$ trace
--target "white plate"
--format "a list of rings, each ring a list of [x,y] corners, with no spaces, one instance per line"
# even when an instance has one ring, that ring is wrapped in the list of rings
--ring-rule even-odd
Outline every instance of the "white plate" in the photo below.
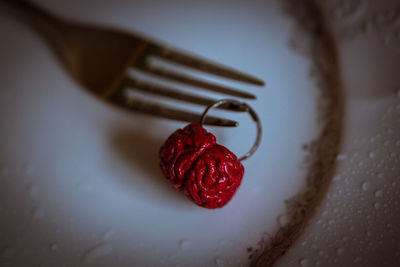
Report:
[[[309,74],[310,62],[292,50],[289,44],[292,22],[282,12],[277,1],[260,2],[214,1],[190,3],[186,1],[145,1],[63,2],[41,1],[42,5],[57,13],[76,20],[119,27],[134,32],[138,31],[161,41],[258,76],[267,82],[266,88],[254,88],[240,84],[239,86],[255,93],[259,100],[250,103],[260,115],[264,129],[262,144],[256,154],[244,163],[246,172],[242,185],[232,201],[224,209],[208,210],[195,206],[181,193],[174,191],[158,170],[157,154],[160,146],[170,133],[185,124],[125,112],[112,108],[86,92],[67,75],[39,36],[3,7],[1,13],[0,34],[8,40],[1,43],[0,102],[0,171],[0,212],[1,216],[0,245],[2,260],[12,266],[30,265],[35,266],[75,266],[79,264],[97,266],[155,266],[180,264],[184,266],[244,265],[248,263],[249,247],[256,248],[265,233],[274,234],[279,226],[276,218],[285,213],[285,200],[299,192],[304,184],[306,169],[301,166],[307,153],[301,147],[318,136],[317,109],[318,90]],[[235,117],[242,125],[236,129],[212,129],[222,143],[238,154],[245,152],[253,141],[255,127],[246,115]]]

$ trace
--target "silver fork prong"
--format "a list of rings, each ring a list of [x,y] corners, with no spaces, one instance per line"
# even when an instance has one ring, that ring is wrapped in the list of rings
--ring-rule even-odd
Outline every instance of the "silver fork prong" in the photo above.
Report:
[[[258,78],[253,76],[233,69],[222,65],[217,63],[212,62],[206,59],[201,58],[197,56],[193,56],[188,53],[184,53],[174,49],[165,46],[161,46],[154,43],[149,43],[147,48],[150,53],[156,56],[175,63],[191,68],[195,70],[199,70],[208,73],[218,76],[256,85],[262,86],[266,85],[264,81]]]
[[[183,92],[176,89],[154,84],[149,83],[135,79],[130,78],[126,77],[124,81],[124,85],[134,90],[141,91],[146,93],[158,95],[174,99],[206,106],[213,104],[217,100],[211,98],[195,95]],[[220,108],[232,111],[246,111],[246,108],[243,106],[235,106],[228,103],[225,105],[221,105]]]
[[[207,90],[224,94],[237,97],[249,99],[256,99],[256,95],[243,91],[212,83],[197,79],[191,77],[186,75],[180,74],[174,71],[170,71],[164,68],[159,68],[151,66],[145,66],[142,70],[156,76],[188,85],[200,88]]]
[[[199,122],[200,124],[201,115],[193,112],[175,108],[148,101],[137,99],[130,98],[126,96],[122,93],[115,94],[109,99],[119,107],[121,107],[128,110],[141,112],[155,116],[186,122]],[[234,127],[239,126],[237,122],[232,120],[216,117],[211,116],[207,116],[204,124],[209,125],[230,127]]]

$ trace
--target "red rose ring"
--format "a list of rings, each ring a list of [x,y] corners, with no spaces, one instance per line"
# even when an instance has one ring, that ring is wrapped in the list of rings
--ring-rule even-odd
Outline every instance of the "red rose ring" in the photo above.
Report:
[[[258,148],[261,140],[262,130],[261,123],[257,114],[248,104],[230,99],[222,99],[207,107],[202,115],[199,123],[192,123],[188,125],[183,129],[179,129],[172,133],[159,150],[160,167],[166,179],[170,181],[176,189],[180,191],[184,190],[186,196],[199,206],[211,209],[220,208],[226,205],[233,197],[240,185],[244,174],[244,168],[241,162],[251,156]],[[227,103],[245,108],[257,126],[257,134],[255,142],[251,149],[244,155],[238,159],[237,156],[225,147],[216,143],[216,139],[214,135],[208,132],[202,126],[209,111],[214,108]]]

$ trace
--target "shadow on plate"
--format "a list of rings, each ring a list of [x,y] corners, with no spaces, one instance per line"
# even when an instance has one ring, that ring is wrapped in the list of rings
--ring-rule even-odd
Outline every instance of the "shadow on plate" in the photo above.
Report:
[[[172,186],[164,177],[159,167],[158,158],[158,151],[164,141],[151,135],[149,130],[146,131],[146,126],[140,129],[130,127],[113,129],[109,136],[111,149],[120,160],[128,169],[132,171],[132,175],[119,178],[124,179],[123,183],[129,184],[133,189],[131,194],[139,194],[147,201],[160,205],[169,205],[174,208],[178,207],[192,209],[194,208],[192,203],[187,199],[183,192],[178,192]],[[137,125],[145,125],[150,122],[145,122],[143,124],[139,123]]]

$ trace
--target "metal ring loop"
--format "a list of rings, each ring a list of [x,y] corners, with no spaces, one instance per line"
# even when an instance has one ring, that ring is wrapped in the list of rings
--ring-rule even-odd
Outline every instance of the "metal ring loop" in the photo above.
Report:
[[[232,104],[237,106],[244,107],[251,117],[256,124],[257,128],[257,134],[256,139],[251,149],[244,155],[238,159],[238,161],[242,161],[250,157],[258,148],[261,142],[262,130],[261,122],[256,112],[246,103],[231,99],[221,99],[208,106],[203,113],[200,119],[200,124],[204,124],[207,115],[210,110],[224,104]]]

